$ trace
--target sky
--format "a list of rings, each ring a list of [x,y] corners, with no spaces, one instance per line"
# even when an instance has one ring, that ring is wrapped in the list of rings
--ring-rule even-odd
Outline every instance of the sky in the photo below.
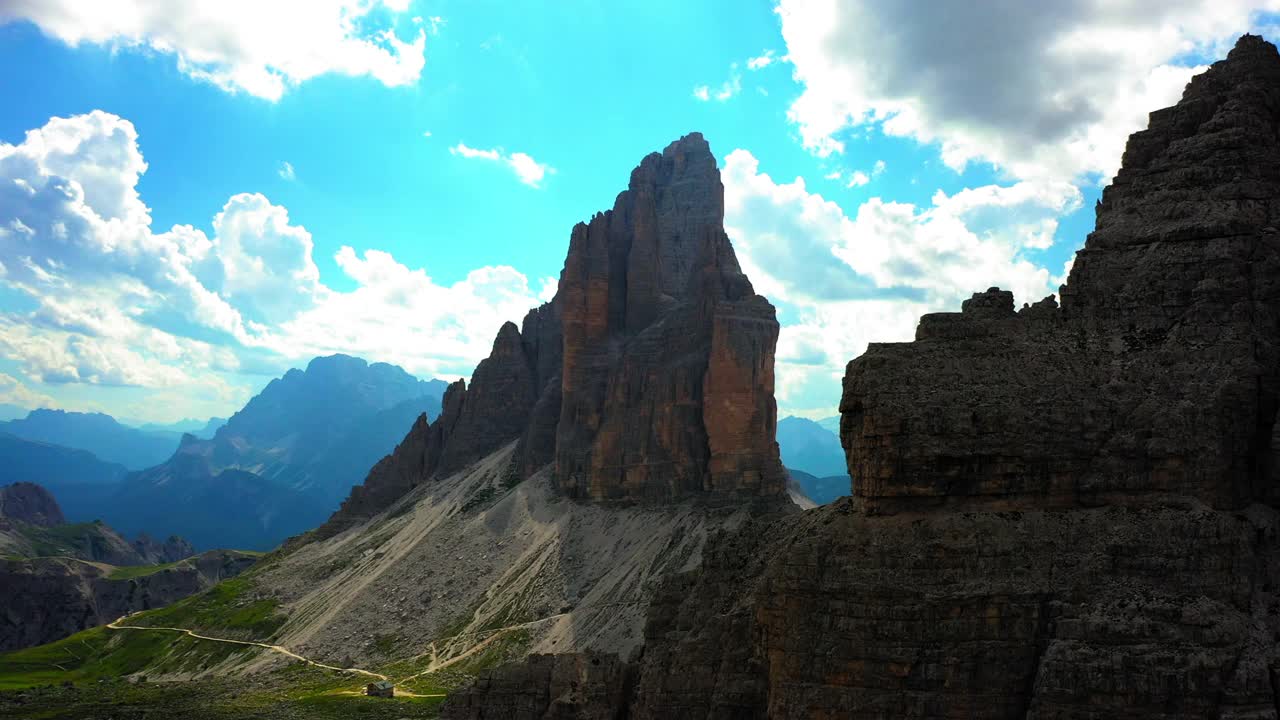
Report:
[[[1018,305],[1056,293],[1093,223],[1093,206],[1118,166],[1127,135],[1145,126],[1147,112],[1175,103],[1188,79],[1225,53],[1246,30],[1276,40],[1280,0],[1200,0],[1085,2],[842,0],[564,0],[552,3],[503,0],[0,0],[0,404],[100,411],[140,423],[227,416],[283,371],[334,351],[396,364],[421,377],[464,378],[487,353],[498,328],[554,294],[572,226],[609,207],[640,159],[692,130],[704,133],[720,163],[726,194],[726,227],[753,285],[778,308],[777,395],[780,414],[820,418],[836,414],[844,365],[873,342],[910,341],[921,313],[958,309],[963,298],[994,285],[1013,290]]]

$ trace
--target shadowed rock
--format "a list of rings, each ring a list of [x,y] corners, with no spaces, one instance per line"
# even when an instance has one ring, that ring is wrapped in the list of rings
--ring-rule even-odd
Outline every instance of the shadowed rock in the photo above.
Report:
[[[1178,106],[1151,114],[1151,129],[1133,135],[1121,170],[1099,204],[1097,229],[1079,253],[1058,307],[1050,298],[1015,311],[1011,294],[995,288],[977,294],[957,312],[924,316],[913,343],[874,345],[848,366],[842,404],[842,434],[855,496],[783,520],[757,519],[708,543],[701,568],[667,578],[650,603],[643,652],[619,676],[631,690],[618,718],[940,718],[1070,720],[1109,718],[1276,718],[1280,652],[1280,523],[1275,486],[1280,260],[1280,59],[1273,45],[1246,35],[1227,58],[1191,82]],[[468,693],[464,717],[476,717],[483,697]],[[508,688],[498,707],[517,707]],[[527,697],[546,691],[533,681]]]
[[[660,502],[695,496],[723,500],[785,497],[785,477],[774,440],[773,356],[779,328],[771,304],[752,289],[723,230],[723,189],[713,154],[701,135],[694,133],[645,158],[632,174],[629,189],[619,194],[613,209],[574,227],[556,298],[527,314],[520,330],[511,322],[501,327],[489,357],[478,365],[468,385],[459,380],[446,391],[441,416],[430,425],[420,418],[394,453],[379,463],[319,534],[326,537],[386,508],[421,483],[456,472],[513,441],[519,443],[511,471],[523,478],[552,462],[557,486],[570,497],[601,501]]]
[[[19,482],[0,488],[0,519],[16,521],[43,527],[51,527],[64,524],[66,520],[53,495],[38,484],[27,482]]]

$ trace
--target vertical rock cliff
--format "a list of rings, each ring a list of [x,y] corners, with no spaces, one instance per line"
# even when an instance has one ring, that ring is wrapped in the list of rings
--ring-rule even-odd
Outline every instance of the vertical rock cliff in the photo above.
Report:
[[[561,412],[555,454],[557,481],[568,495],[599,500],[663,500],[693,495],[777,495],[783,492],[784,479],[774,438],[777,411],[773,398],[773,355],[778,333],[773,307],[752,289],[723,230],[723,186],[708,144],[694,133],[647,157],[632,174],[629,189],[618,196],[614,208],[574,228],[556,302],[561,311],[564,342]]]
[[[1217,508],[1242,508],[1255,501],[1275,501],[1276,409],[1280,378],[1280,122],[1280,62],[1272,44],[1246,35],[1225,60],[1191,81],[1177,106],[1151,113],[1149,129],[1132,135],[1119,172],[1098,205],[1096,229],[1077,256],[1057,309],[1051,297],[1015,313],[1012,294],[993,289],[966,302],[961,312],[924,316],[914,343],[876,344],[849,365],[844,385],[841,432],[856,495],[868,509],[885,512],[949,505],[1036,507],[1094,504],[1162,494],[1193,496]]]
[[[1151,114],[1150,128],[1131,137],[1122,168],[1098,205],[1097,228],[1078,255],[1058,306],[1051,297],[1016,310],[1013,295],[995,288],[978,293],[957,312],[922,317],[915,342],[874,346],[847,366],[841,426],[855,497],[780,520],[759,519],[708,544],[701,568],[668,578],[649,607],[643,654],[625,669],[581,677],[586,693],[562,696],[542,717],[572,717],[620,685],[630,689],[609,710],[627,718],[948,718],[1064,720],[1280,717],[1280,518],[1276,500],[1277,376],[1280,372],[1280,53],[1258,37],[1244,36],[1226,59],[1191,81],[1177,106]],[[534,708],[555,684],[525,666],[496,670],[445,707],[445,718],[483,718],[523,697]]]
[[[644,158],[611,209],[574,228],[556,297],[528,313],[519,329],[511,322],[500,329],[490,356],[478,365],[469,384],[459,381],[448,388],[440,417],[430,425],[420,418],[397,450],[378,464],[320,533],[330,535],[389,506],[418,484],[456,472],[512,442],[517,442],[512,471],[523,477],[552,462],[557,488],[570,497],[599,501],[656,502],[701,497],[721,501],[785,498],[785,478],[774,437],[776,423],[773,359],[779,328],[772,305],[752,289],[723,230],[723,189],[715,159],[703,137],[695,132]]]

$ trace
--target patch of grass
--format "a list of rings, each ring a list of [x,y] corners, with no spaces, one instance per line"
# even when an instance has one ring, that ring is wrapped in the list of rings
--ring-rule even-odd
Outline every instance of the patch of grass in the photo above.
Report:
[[[374,641],[374,645],[377,652],[385,657],[392,655],[400,643],[401,639],[398,635],[392,634],[380,634],[375,636]]]
[[[520,629],[505,632],[479,652],[457,663],[449,668],[456,673],[473,677],[483,671],[497,667],[525,654],[533,639],[527,630]]]
[[[147,576],[172,568],[185,564],[186,560],[154,565],[128,566],[116,566],[108,576],[109,580],[124,580],[140,578]]]
[[[501,482],[502,486],[505,490],[511,490],[523,482],[525,478],[521,475],[519,465],[516,461],[514,454],[502,472],[502,478]]]
[[[271,638],[287,619],[278,609],[279,603],[274,598],[254,597],[251,582],[242,576],[221,582],[203,593],[183,599],[166,607],[142,613],[131,618],[129,624],[158,627],[176,627],[198,631],[202,630],[228,638],[264,642]]]
[[[465,513],[473,509],[481,507],[491,502],[497,496],[497,489],[492,486],[487,485],[472,494],[461,507],[460,512]]]
[[[29,545],[29,551],[32,557],[77,556],[82,555],[93,543],[93,538],[101,538],[103,534],[103,524],[99,521],[60,525],[52,527],[42,527],[31,525],[20,526],[20,533]]]
[[[67,682],[76,683],[93,682],[152,672],[196,671],[231,657],[255,649],[201,641],[171,633],[122,630],[116,631],[101,626],[81,632],[53,643],[0,655],[0,690],[6,690]]]
[[[438,717],[441,698],[370,698],[360,694],[364,680],[300,666],[290,666],[273,671],[249,676],[178,682],[136,684],[122,681],[95,682],[90,685],[42,687],[19,691],[0,691],[0,717],[27,720],[110,718],[117,720],[155,720],[159,718],[182,718],[186,720],[336,720],[360,718],[395,720]]]

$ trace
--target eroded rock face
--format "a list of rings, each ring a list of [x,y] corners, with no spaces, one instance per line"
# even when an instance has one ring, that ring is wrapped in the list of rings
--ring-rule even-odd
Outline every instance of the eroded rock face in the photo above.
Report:
[[[52,494],[39,485],[28,482],[19,482],[0,488],[0,519],[22,522],[43,527],[52,527],[67,522],[61,510]]]
[[[975,295],[960,312],[922,317],[915,343],[877,344],[849,364],[845,380],[841,432],[856,495],[873,511],[884,512],[949,505],[1035,507],[1093,504],[1169,493],[1196,497],[1217,508],[1241,508],[1254,501],[1275,502],[1275,423],[1280,380],[1280,167],[1280,61],[1273,46],[1257,37],[1245,37],[1227,59],[1191,81],[1178,105],[1151,114],[1150,128],[1131,137],[1122,167],[1097,207],[1097,228],[1077,255],[1058,309],[1051,298],[1015,313],[1011,294],[994,290]]]
[[[386,508],[421,482],[459,470],[513,441],[518,443],[513,472],[525,477],[553,462],[558,486],[570,497],[602,501],[655,502],[691,497],[784,499],[786,482],[776,446],[773,359],[778,330],[773,307],[752,289],[723,230],[723,189],[714,157],[704,139],[696,132],[645,158],[612,209],[574,227],[556,298],[527,314],[520,329],[510,322],[499,331],[490,356],[477,367],[469,386],[459,380],[446,391],[441,416],[430,425],[420,420],[394,454],[380,462],[321,532],[328,535]]]
[[[0,652],[52,642],[88,628],[108,623],[130,612],[158,608],[206,589],[249,568],[256,561],[256,557],[232,551],[217,550],[191,557],[173,566],[131,577],[113,577],[114,569],[63,557],[50,557],[0,560]]]
[[[613,209],[574,229],[557,299],[563,322],[564,352],[561,411],[556,446],[556,476],[563,490],[572,496],[603,500],[662,500],[704,494],[763,496],[780,495],[785,481],[774,440],[773,354],[779,328],[771,305],[754,291],[740,268],[723,228],[723,189],[712,153],[700,135],[693,134],[646,158],[633,173],[629,189],[618,196]]]
[[[1259,38],[1245,36],[1227,59],[1191,82],[1179,106],[1152,114],[1152,129],[1132,137],[1123,168],[1099,207],[1098,227],[1077,259],[1059,307],[1050,299],[1016,310],[1011,294],[995,288],[976,294],[959,312],[922,317],[915,343],[873,346],[847,369],[842,428],[855,496],[780,520],[761,518],[708,542],[700,569],[669,577],[654,597],[624,716],[631,718],[946,718],[1066,720],[1113,718],[1279,718],[1280,520],[1273,486],[1279,239],[1274,232],[1280,189],[1280,53]]]

